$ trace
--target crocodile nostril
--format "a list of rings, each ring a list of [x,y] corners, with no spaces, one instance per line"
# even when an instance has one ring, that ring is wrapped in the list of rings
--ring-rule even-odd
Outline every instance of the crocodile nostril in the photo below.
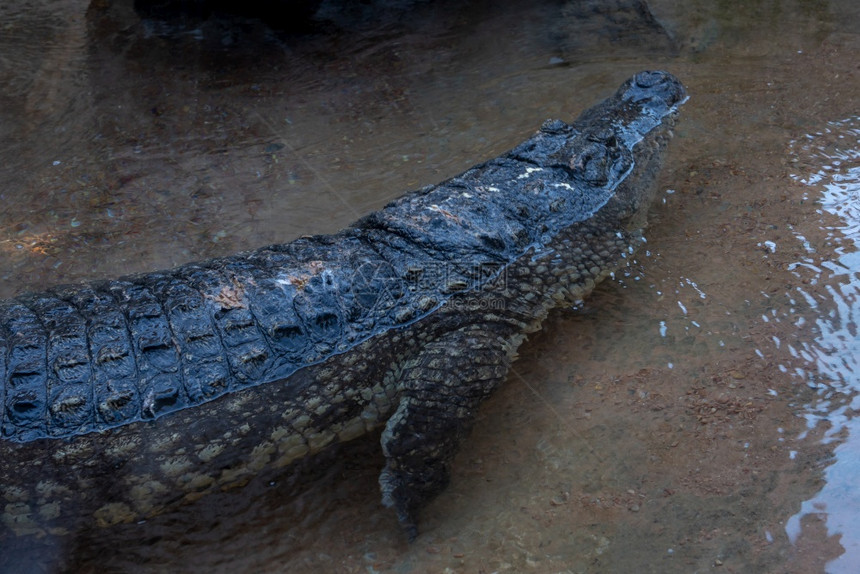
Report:
[[[634,80],[636,85],[643,88],[651,88],[662,82],[666,79],[666,75],[664,72],[656,71],[646,71],[636,74]]]

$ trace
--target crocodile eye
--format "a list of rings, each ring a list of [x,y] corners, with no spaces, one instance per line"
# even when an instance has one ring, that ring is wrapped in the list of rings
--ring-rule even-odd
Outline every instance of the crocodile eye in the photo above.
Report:
[[[600,145],[604,146],[609,149],[612,149],[618,147],[618,143],[615,130],[607,127],[603,127],[596,130],[588,135],[588,141]]]
[[[609,180],[609,174],[611,163],[608,156],[606,146],[592,143],[588,145],[584,151],[571,159],[571,167],[579,171],[583,180],[595,186],[605,186]]]

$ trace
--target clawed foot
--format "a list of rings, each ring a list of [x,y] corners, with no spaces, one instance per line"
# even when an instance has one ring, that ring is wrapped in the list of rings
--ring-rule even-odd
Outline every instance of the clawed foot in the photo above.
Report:
[[[415,516],[417,509],[414,498],[399,473],[390,469],[387,465],[380,475],[379,479],[382,495],[382,502],[384,506],[395,510],[400,524],[408,538],[409,542],[413,542],[418,535],[418,531]]]
[[[444,489],[448,482],[448,474],[447,469],[433,469],[425,468],[423,473],[410,473],[403,470],[393,469],[390,461],[381,473],[379,479],[382,495],[382,501],[385,506],[394,509],[400,523],[410,542],[414,541],[418,534],[418,530],[416,521],[418,510]]]

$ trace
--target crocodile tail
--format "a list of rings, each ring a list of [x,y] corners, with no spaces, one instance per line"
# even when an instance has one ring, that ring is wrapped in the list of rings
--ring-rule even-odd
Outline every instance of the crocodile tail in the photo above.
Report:
[[[75,435],[147,419],[213,399],[229,391],[270,380],[290,372],[308,360],[306,351],[321,339],[332,338],[330,334],[314,332],[314,326],[335,323],[340,311],[336,305],[312,294],[297,295],[293,287],[279,283],[271,259],[247,254],[161,272],[26,295],[0,304],[0,431],[3,437],[19,441]]]

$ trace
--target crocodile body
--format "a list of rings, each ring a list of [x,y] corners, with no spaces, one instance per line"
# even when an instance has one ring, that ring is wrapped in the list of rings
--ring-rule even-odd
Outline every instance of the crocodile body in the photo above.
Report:
[[[382,446],[387,462],[379,479],[384,503],[394,508],[403,526],[414,537],[416,511],[446,485],[449,463],[480,402],[504,380],[520,344],[553,307],[578,301],[621,265],[640,243],[654,180],[684,89],[675,78],[665,72],[643,72],[628,80],[615,95],[586,111],[573,124],[548,120],[536,135],[511,151],[440,184],[411,192],[334,235],[313,237],[159,272],[85,285],[61,287],[0,302],[0,534],[62,534],[88,522],[104,526],[137,520],[212,491],[245,484],[263,470],[283,467],[327,447],[382,427]]]

